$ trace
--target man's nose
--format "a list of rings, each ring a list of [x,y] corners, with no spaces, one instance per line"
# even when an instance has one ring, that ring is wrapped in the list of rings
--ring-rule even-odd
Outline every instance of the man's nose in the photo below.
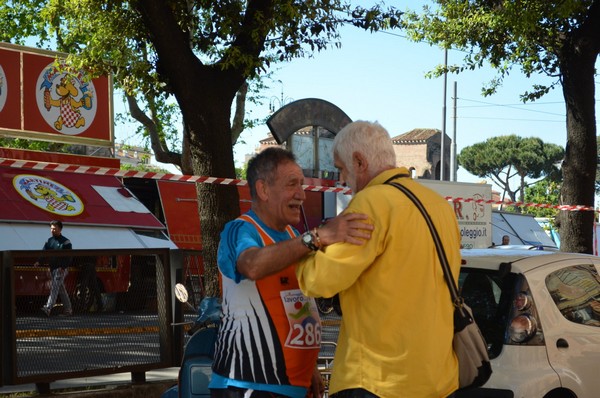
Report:
[[[300,185],[298,190],[297,193],[297,198],[303,200],[305,200],[306,196],[306,194],[302,185]]]

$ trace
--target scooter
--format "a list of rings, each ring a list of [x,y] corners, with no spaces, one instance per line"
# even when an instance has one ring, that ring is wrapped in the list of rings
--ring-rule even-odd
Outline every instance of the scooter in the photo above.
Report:
[[[212,365],[214,353],[214,347],[220,322],[221,310],[220,298],[214,297],[207,297],[202,300],[198,309],[198,316],[187,333],[192,336],[186,344],[178,377],[178,385],[170,388],[162,394],[160,398],[191,398],[210,397],[210,391],[208,386],[212,372]],[[175,287],[175,295],[180,302],[185,303],[196,311],[194,307],[188,302],[188,292],[184,285],[177,283]],[[182,324],[189,324],[188,321]]]

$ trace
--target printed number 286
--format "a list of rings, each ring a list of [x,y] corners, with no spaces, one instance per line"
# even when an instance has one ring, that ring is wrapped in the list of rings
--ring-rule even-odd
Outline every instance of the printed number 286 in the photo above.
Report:
[[[316,325],[312,323],[307,323],[304,325],[298,324],[294,324],[293,328],[295,336],[291,341],[291,345],[296,346],[307,346],[309,347],[319,345],[321,341],[321,329],[320,325]]]

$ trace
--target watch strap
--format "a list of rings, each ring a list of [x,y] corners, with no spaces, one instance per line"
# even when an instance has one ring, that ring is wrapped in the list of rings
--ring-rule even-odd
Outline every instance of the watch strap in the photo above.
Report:
[[[308,248],[312,251],[316,251],[320,249],[319,248],[314,242],[314,238],[313,234],[309,231],[307,231],[302,234],[301,239],[302,243]],[[310,239],[306,238],[310,236]]]

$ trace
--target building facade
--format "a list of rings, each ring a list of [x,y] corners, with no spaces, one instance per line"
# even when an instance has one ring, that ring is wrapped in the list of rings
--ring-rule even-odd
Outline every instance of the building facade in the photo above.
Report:
[[[441,171],[441,131],[437,129],[417,128],[406,133],[393,137],[392,141],[396,155],[396,164],[408,168],[413,174],[414,178],[439,180]],[[332,164],[324,160],[325,156],[321,155],[322,160],[317,159],[317,164],[312,167],[308,166],[311,162],[305,160],[306,152],[296,153],[294,145],[283,144],[282,147],[287,147],[294,151],[307,177],[326,177],[323,172],[333,172],[332,179],[336,179],[335,170],[323,170],[324,167],[330,169]],[[450,156],[451,140],[446,134],[444,145],[445,149],[444,154],[444,180],[448,181],[450,177]],[[315,131],[312,126],[297,131],[292,137],[292,141],[315,136]],[[274,137],[269,133],[267,137],[259,141],[259,145],[256,150],[256,154],[269,146],[278,145]],[[317,136],[332,140],[333,134],[329,132],[321,131],[321,128],[317,128]],[[310,159],[314,160],[314,151]]]

